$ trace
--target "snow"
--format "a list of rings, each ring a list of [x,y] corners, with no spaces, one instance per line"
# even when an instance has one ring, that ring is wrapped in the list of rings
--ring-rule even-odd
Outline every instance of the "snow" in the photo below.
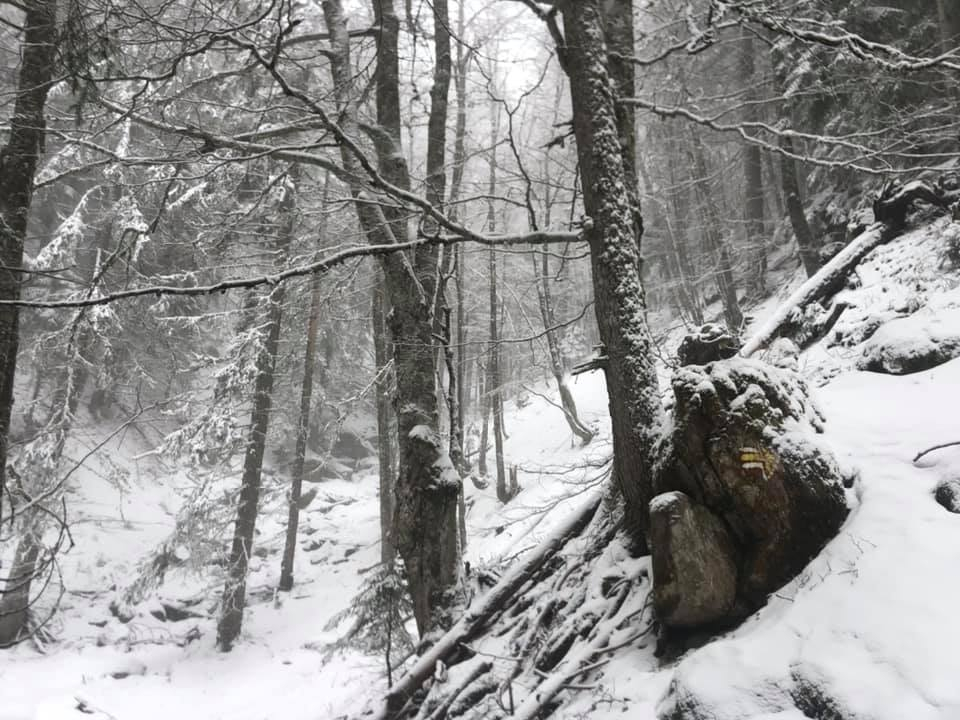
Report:
[[[951,571],[960,560],[960,523],[933,500],[933,488],[943,472],[960,470],[960,452],[915,468],[910,460],[920,448],[960,436],[960,419],[949,409],[960,401],[960,362],[955,361],[928,372],[901,378],[857,372],[848,373],[821,390],[820,397],[827,419],[825,438],[834,451],[859,468],[862,478],[858,504],[842,531],[800,577],[777,594],[764,609],[738,631],[689,655],[677,668],[675,681],[709,707],[719,709],[714,718],[747,718],[788,707],[795,674],[813,678],[854,717],[887,718],[960,718],[960,686],[955,682],[960,665],[955,652],[960,636],[954,599],[960,591],[960,577]]]
[[[865,345],[857,367],[867,370],[883,370],[890,373],[902,374],[927,367],[960,356],[960,308],[937,310],[923,308],[906,317],[894,319],[881,326]]]
[[[921,307],[936,311],[945,331],[960,332],[958,273],[942,266],[943,237],[956,228],[940,220],[875,250],[858,268],[859,286],[841,294],[851,305],[829,336],[796,358],[799,370],[811,378],[825,433],[817,437],[857,479],[847,498],[853,509],[839,536],[794,580],[741,626],[670,663],[659,661],[650,640],[626,645],[587,677],[575,677],[591,690],[560,690],[564,705],[553,717],[648,720],[684,702],[716,720],[799,720],[810,715],[797,708],[797,699],[814,687],[846,718],[952,720],[960,717],[960,623],[955,602],[960,592],[960,519],[935,502],[932,491],[940,481],[960,477],[960,447],[944,448],[912,463],[920,449],[960,439],[960,358],[919,373],[897,376],[858,371],[855,366],[869,340],[867,329],[893,337],[923,325]],[[329,647],[343,629],[325,630],[328,620],[350,605],[369,568],[380,560],[376,468],[317,484],[318,496],[303,514],[293,593],[274,598],[282,536],[282,477],[267,483],[257,545],[268,552],[253,559],[242,639],[229,655],[214,650],[215,616],[220,588],[215,567],[198,576],[177,568],[125,625],[109,613],[108,602],[131,580],[140,560],[171,533],[186,478],[146,459],[131,435],[108,446],[111,462],[127,470],[126,485],[107,482],[108,466],[95,464],[75,472],[70,504],[76,548],[63,559],[67,594],[53,630],[59,640],[41,650],[31,644],[0,652],[0,720],[155,719],[238,720],[339,718],[376,706],[387,690],[383,659]],[[469,540],[465,558],[475,567],[500,571],[556,531],[593,494],[608,471],[610,447],[606,397],[601,373],[579,376],[572,387],[583,421],[598,426],[599,436],[584,448],[574,441],[559,410],[539,396],[506,407],[506,462],[518,467],[521,493],[504,509],[491,486],[481,491],[466,481]],[[196,599],[199,617],[170,624],[149,615],[159,602]],[[642,566],[614,543],[596,562],[637,574]],[[758,326],[776,310],[782,297],[755,309]],[[536,388],[556,401],[554,386]],[[465,671],[454,665],[448,683]],[[483,651],[498,652],[493,637]],[[786,294],[801,281],[782,283]],[[913,323],[889,322],[910,315]],[[173,549],[182,559],[189,546]]]
[[[286,720],[334,718],[354,712],[387,691],[383,658],[331,650],[340,630],[324,630],[330,619],[350,605],[365,577],[363,571],[379,562],[378,481],[375,468],[354,472],[352,480],[329,480],[309,486],[319,490],[317,499],[301,514],[301,531],[295,564],[293,592],[274,601],[285,516],[281,479],[268,479],[248,585],[250,606],[245,613],[242,639],[228,655],[214,649],[215,617],[222,587],[215,568],[207,568],[201,577],[174,568],[156,594],[134,608],[135,617],[125,625],[109,613],[108,604],[134,578],[140,559],[170,536],[179,506],[192,484],[181,474],[163,477],[164,469],[131,436],[106,448],[113,462],[121,463],[130,475],[124,490],[106,480],[106,469],[95,463],[76,472],[70,508],[77,547],[63,559],[67,593],[54,629],[59,641],[42,651],[26,644],[0,654],[0,720],[78,720],[83,717],[204,720],[261,720],[282,713]],[[521,492],[504,512],[492,485],[481,491],[466,481],[470,541],[465,555],[474,568],[501,565],[504,557],[523,553],[563,525],[570,511],[584,504],[603,478],[610,449],[605,390],[600,372],[580,377],[570,385],[585,423],[601,426],[601,435],[585,448],[574,441],[561,411],[544,398],[533,397],[521,408],[506,402],[506,462],[518,465]],[[162,601],[176,602],[199,597],[204,601],[192,609],[205,617],[163,623],[149,614]],[[554,402],[560,402],[553,383],[536,388]],[[105,713],[100,716],[76,709],[82,699],[84,708]],[[260,546],[270,551],[264,558],[255,553]],[[173,546],[174,553],[189,553],[189,548]],[[200,638],[186,642],[194,627]]]

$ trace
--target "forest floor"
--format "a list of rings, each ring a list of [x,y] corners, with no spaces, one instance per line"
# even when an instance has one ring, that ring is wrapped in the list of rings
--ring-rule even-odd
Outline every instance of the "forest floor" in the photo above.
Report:
[[[868,344],[866,326],[911,343],[932,320],[960,334],[960,278],[941,262],[947,220],[936,221],[877,249],[858,269],[859,288],[843,292],[851,306],[830,335],[799,358],[827,421],[822,440],[857,478],[849,494],[852,511],[840,533],[805,570],[741,627],[666,665],[653,656],[652,642],[625,646],[580,689],[565,689],[556,718],[654,718],[667,690],[694,695],[715,720],[828,718],[949,720],[960,717],[960,613],[960,519],[933,500],[937,483],[960,476],[960,447],[944,448],[914,463],[915,454],[936,444],[960,440],[960,358],[919,373],[897,376],[855,370]],[[318,484],[318,496],[303,514],[293,592],[275,596],[282,542],[282,493],[268,494],[249,583],[250,600],[241,641],[228,655],[214,649],[215,617],[220,587],[211,578],[177,570],[124,624],[110,612],[109,603],[131,579],[142,557],[171,533],[181,477],[158,478],[161,469],[133,459],[144,449],[128,434],[114,444],[113,463],[142,471],[119,492],[104,465],[93,464],[78,475],[71,503],[75,546],[63,561],[65,595],[52,630],[56,642],[25,645],[0,653],[0,720],[135,719],[326,720],[356,713],[378,702],[387,688],[383,658],[330,647],[346,627],[324,630],[330,618],[349,607],[367,572],[379,561],[377,482],[375,473]],[[555,390],[539,385],[523,407],[507,404],[507,463],[518,465],[521,493],[504,509],[497,503],[493,484],[481,491],[468,482],[468,558],[473,568],[496,568],[534,546],[602,482],[610,450],[605,391],[600,375],[581,375],[572,388],[583,418],[598,428],[600,436],[585,448],[573,443],[560,411],[537,392],[555,399]],[[784,699],[803,683],[817,685],[835,705],[819,715],[803,713]],[[158,620],[164,600],[178,605],[196,601],[195,616],[176,622]],[[759,323],[799,281],[798,276],[751,314]]]

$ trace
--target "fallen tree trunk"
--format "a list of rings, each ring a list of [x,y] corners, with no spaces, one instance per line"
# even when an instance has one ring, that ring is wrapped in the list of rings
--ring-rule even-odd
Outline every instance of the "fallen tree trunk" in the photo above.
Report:
[[[875,223],[869,227],[798,288],[780,307],[750,338],[743,346],[740,352],[741,357],[748,357],[764,347],[777,337],[784,326],[791,321],[794,314],[809,304],[829,298],[842,288],[850,272],[859,264],[861,260],[875,248],[891,239],[892,235],[884,223]]]
[[[571,539],[584,531],[600,504],[600,493],[571,516],[521,562],[508,570],[501,579],[479,603],[468,611],[456,624],[419,658],[410,670],[388,690],[385,709],[374,718],[378,720],[389,720],[400,715],[415,692],[433,675],[437,662],[449,658],[461,644],[467,642],[478,634],[491,617],[501,610],[512,596],[521,589],[525,582]]]
[[[888,242],[902,232],[906,224],[906,219],[915,202],[920,201],[946,210],[956,198],[922,181],[913,181],[904,185],[889,183],[882,190],[873,204],[873,211],[876,222],[868,227],[797,289],[743,346],[740,355],[747,358],[782,334],[783,329],[796,314],[809,304],[829,298],[842,288],[849,274],[867,254],[880,245]],[[842,309],[834,308],[836,315],[830,318],[835,323]]]

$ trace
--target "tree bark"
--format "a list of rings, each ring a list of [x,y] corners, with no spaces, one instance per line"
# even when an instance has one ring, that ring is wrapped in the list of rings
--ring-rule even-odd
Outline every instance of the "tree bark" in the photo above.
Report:
[[[420,636],[451,621],[447,612],[459,590],[461,557],[457,521],[457,501],[461,483],[438,433],[439,417],[435,380],[438,352],[433,334],[438,280],[438,255],[436,247],[422,246],[406,254],[381,256],[386,289],[391,308],[390,327],[393,340],[396,381],[395,403],[399,441],[399,462],[394,494],[395,502],[393,540],[404,562]],[[374,135],[380,173],[390,182],[408,190],[410,184],[401,142],[398,51],[399,23],[392,0],[374,0],[373,7],[377,27],[376,101],[379,132]],[[356,134],[356,113],[352,96],[353,70],[350,60],[349,36],[341,0],[324,0],[323,9],[331,40],[330,64],[335,86],[341,127],[349,134]],[[361,226],[371,244],[391,243],[406,236],[407,217],[390,202],[383,207],[366,201],[367,189],[356,181],[350,186]],[[343,169],[358,177],[362,175],[357,157],[346,147],[340,146]],[[434,162],[443,155],[432,146],[428,163],[429,187],[437,188],[439,180]],[[430,125],[445,129],[446,95],[436,97],[436,111],[444,113],[444,121]],[[439,14],[434,20],[449,43],[448,20]],[[436,70],[435,82],[449,76],[449,67]],[[449,59],[449,49],[438,53],[438,62]]]
[[[549,286],[549,255],[545,252],[541,253],[541,261],[538,267],[536,250],[531,256],[541,316],[544,326],[547,346],[552,373],[557,384],[561,402],[561,407],[570,430],[586,445],[593,439],[594,433],[582,424],[578,416],[577,407],[568,383],[561,350],[555,332],[551,329],[556,325]]]
[[[795,159],[784,155],[780,155],[781,175],[781,181],[791,224],[798,247],[801,260],[808,277],[812,277],[821,267],[821,263],[818,251],[818,247],[807,221],[803,207]],[[794,152],[792,137],[782,137],[780,141],[780,147],[790,154]]]
[[[272,398],[286,285],[280,283],[262,301],[265,306],[265,322],[263,344],[257,357],[252,408],[237,508],[237,515],[217,629],[217,647],[222,652],[230,651],[241,630],[245,601],[247,573],[257,518],[264,456],[272,406]],[[285,262],[295,225],[296,191],[292,178],[287,178],[283,198],[279,204],[277,215],[283,222],[275,244],[275,262],[279,267]]]
[[[378,271],[373,289],[372,304],[372,317],[377,380],[375,385],[377,414],[381,544],[381,563],[392,566],[396,553],[393,538],[394,506],[394,477],[397,454],[397,431],[391,400],[394,383],[394,371],[388,368],[391,354],[391,339],[387,321],[388,311],[386,293],[382,272]]]
[[[631,195],[622,191],[629,184],[629,173],[622,151],[615,100],[605,52],[604,25],[598,0],[565,0],[557,4],[562,12],[566,43],[559,49],[569,79],[585,212],[589,219],[584,231],[591,250],[597,324],[607,360],[604,365],[613,431],[614,473],[626,504],[626,525],[638,550],[645,550],[651,492],[652,450],[658,436],[662,414],[652,341],[644,316],[645,302],[638,271],[639,211],[631,202]]]
[[[652,209],[654,224],[662,226],[666,232],[668,246],[667,253],[668,257],[667,264],[676,277],[676,294],[679,306],[693,324],[699,326],[703,324],[703,314],[698,292],[693,281],[693,271],[687,250],[686,206],[682,212],[676,209],[680,201],[686,197],[686,190],[677,187],[672,163],[669,170],[671,190],[666,199],[659,203],[655,202]],[[648,196],[654,197],[654,188],[648,173],[643,163],[638,161],[638,168]]]
[[[873,225],[856,238],[791,294],[765,323],[755,330],[753,335],[743,346],[740,351],[740,356],[749,357],[764,347],[777,337],[782,328],[790,322],[795,313],[811,303],[825,300],[841,289],[848,275],[865,256],[878,246],[889,240],[893,235],[887,227],[878,222]]]
[[[743,323],[743,317],[737,294],[729,248],[720,231],[723,226],[711,186],[705,154],[699,133],[694,129],[692,133],[692,147],[694,166],[697,177],[695,184],[696,192],[703,218],[704,238],[715,268],[715,278],[723,306],[725,320],[728,328],[734,336],[739,336]]]
[[[498,323],[500,308],[497,285],[497,272],[496,251],[490,247],[488,264],[489,276],[489,338],[487,358],[487,385],[492,411],[492,427],[494,442],[497,498],[502,503],[507,503],[512,498],[509,494],[506,481],[504,457],[502,420],[502,405],[500,401],[500,389],[502,382],[500,367],[500,341]]]
[[[513,497],[508,493],[503,452],[502,406],[499,395],[502,382],[500,363],[499,315],[501,311],[497,285],[498,275],[496,251],[492,246],[488,251],[489,311],[486,392],[487,401],[492,412],[492,427],[494,442],[497,498],[502,503],[507,503]],[[491,105],[491,147],[489,162],[487,195],[492,198],[496,190],[497,175],[496,136],[499,123],[492,120],[496,113]],[[496,222],[494,206],[491,198],[488,202],[487,219],[487,229],[493,233],[496,228]],[[485,449],[482,442],[481,453]]]
[[[7,648],[18,642],[27,626],[31,602],[30,593],[33,581],[36,577],[42,548],[42,520],[40,511],[28,511],[28,516],[23,521],[23,526],[12,566],[4,579],[4,587],[0,609],[0,648]]]
[[[448,403],[450,418],[450,456],[462,477],[470,470],[464,451],[465,388],[465,374],[466,316],[463,287],[464,275],[463,268],[464,254],[460,245],[452,247],[452,268],[450,274],[455,283],[456,321],[457,348],[455,354],[451,347],[453,333],[448,320],[447,327],[445,351],[448,357],[449,386]],[[453,160],[449,198],[450,217],[458,218],[458,205],[466,164],[466,133],[467,111],[466,83],[468,66],[472,51],[466,52],[463,42],[458,42],[456,48],[456,61],[453,67],[457,111],[455,124]],[[462,484],[458,502],[460,513],[461,545],[466,548],[465,500]],[[465,4],[461,1],[458,5],[457,33],[461,39],[465,32]]]
[[[45,105],[56,69],[57,13],[57,0],[36,0],[25,5],[24,30],[16,94],[7,143],[0,151],[0,300],[19,300],[22,279],[19,273],[23,259],[23,250],[35,176],[45,137]],[[0,306],[0,525],[2,518],[10,424],[14,399],[14,383],[19,342],[19,307],[10,305]]]
[[[301,494],[310,424],[314,377],[321,294],[321,276],[315,273],[310,279],[310,296],[304,356],[304,369],[302,378],[295,451],[288,502],[288,519],[278,588],[282,591],[290,591],[294,585],[293,566],[296,549]],[[318,233],[320,242],[324,241],[326,234],[326,215],[325,211],[328,195],[330,178],[327,172],[324,184],[324,193],[321,208],[321,223]],[[300,177],[295,165],[290,171],[292,179]]]
[[[947,53],[957,48],[960,43],[960,2],[956,0],[937,0],[937,6],[941,39],[942,52]]]
[[[741,147],[745,185],[745,225],[750,266],[749,282],[752,290],[759,297],[766,291],[765,278],[767,268],[766,225],[761,153],[759,146],[753,143],[744,142]],[[741,78],[746,84],[744,118],[747,122],[757,122],[761,119],[757,103],[756,83],[754,78],[755,68],[753,42],[748,30],[744,30],[740,41],[739,56],[739,67]]]
[[[593,498],[563,520],[560,526],[520,561],[512,565],[489,592],[471,607],[471,611],[460,618],[458,622],[408,669],[405,675],[389,688],[383,712],[374,716],[375,720],[385,720],[400,717],[408,702],[429,678],[433,676],[439,661],[444,661],[483,630],[497,613],[502,612],[511,598],[528,582],[533,574],[542,567],[573,538],[581,534],[593,518],[600,504],[599,498]]]

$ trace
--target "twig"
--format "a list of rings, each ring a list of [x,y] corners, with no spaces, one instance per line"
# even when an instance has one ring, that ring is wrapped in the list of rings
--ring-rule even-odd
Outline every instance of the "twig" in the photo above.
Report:
[[[916,463],[922,457],[927,454],[937,450],[953,446],[957,446],[960,445],[960,441],[954,441],[936,445],[935,445],[924,450],[920,452],[914,457],[912,462]]]

